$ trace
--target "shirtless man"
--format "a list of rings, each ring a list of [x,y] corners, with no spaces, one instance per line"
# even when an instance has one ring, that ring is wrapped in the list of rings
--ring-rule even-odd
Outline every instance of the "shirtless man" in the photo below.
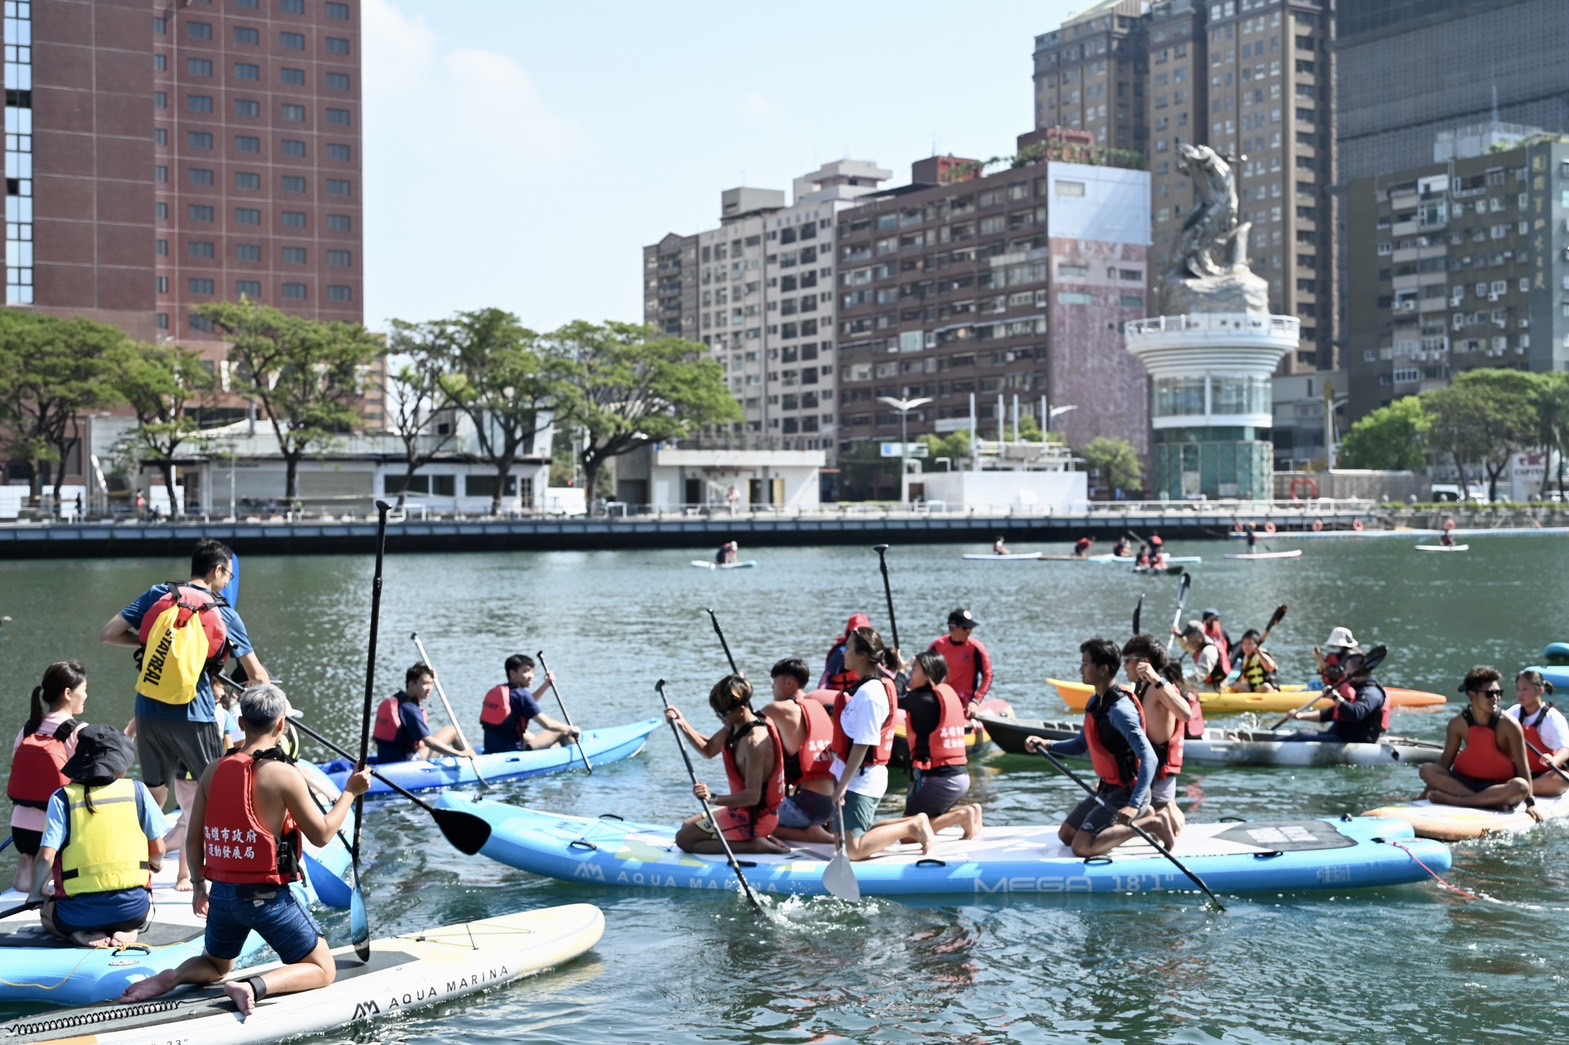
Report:
[[[775,837],[790,841],[831,842],[834,838],[823,825],[833,817],[832,793],[834,789],[832,740],[834,728],[826,706],[804,694],[811,676],[808,666],[800,658],[786,658],[777,662],[771,670],[773,699],[761,712],[777,729],[784,752],[784,770],[787,787],[793,788],[781,805]]]
[[[694,748],[709,759],[722,753],[731,792],[716,796],[703,782],[694,782],[693,793],[714,808],[713,814],[701,813],[687,820],[676,833],[676,844],[686,853],[723,853],[720,831],[734,852],[787,852],[790,847],[773,837],[779,824],[779,812],[784,796],[784,748],[777,729],[767,720],[754,713],[750,705],[753,694],[751,683],[739,675],[728,675],[715,684],[709,695],[709,706],[721,720],[723,728],[706,737],[690,725],[675,707],[665,713]]]
[[[1122,650],[1125,673],[1144,709],[1146,733],[1157,757],[1157,769],[1151,789],[1151,805],[1164,822],[1174,840],[1185,825],[1185,818],[1176,800],[1177,777],[1181,769],[1185,731],[1193,715],[1192,706],[1180,684],[1181,669],[1170,662],[1158,642],[1151,635],[1135,635]]]
[[[1427,789],[1425,795],[1434,803],[1475,808],[1507,809],[1523,801],[1528,815],[1539,823],[1543,818],[1535,806],[1523,729],[1517,720],[1500,712],[1503,679],[1495,668],[1479,665],[1467,673],[1462,688],[1470,702],[1448,725],[1444,750],[1438,762],[1420,766],[1420,776]]]

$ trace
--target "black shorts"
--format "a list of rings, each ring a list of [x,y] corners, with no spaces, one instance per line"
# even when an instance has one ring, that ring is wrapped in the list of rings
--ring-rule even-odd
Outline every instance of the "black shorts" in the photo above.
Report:
[[[41,846],[42,832],[12,826],[11,833],[13,844],[19,854],[30,856],[36,856]]]
[[[1456,780],[1465,786],[1473,793],[1479,793],[1491,787],[1508,781],[1486,780],[1473,777],[1451,768],[1450,775]]]

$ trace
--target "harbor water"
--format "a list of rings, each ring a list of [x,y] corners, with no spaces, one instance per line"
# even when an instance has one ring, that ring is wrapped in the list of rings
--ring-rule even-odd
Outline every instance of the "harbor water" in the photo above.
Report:
[[[362,877],[375,936],[575,900],[600,904],[608,922],[602,943],[570,966],[474,999],[313,1040],[369,1042],[1285,1042],[1554,1040],[1564,973],[1559,930],[1569,909],[1569,826],[1555,822],[1526,836],[1458,845],[1446,881],[1384,889],[1228,897],[1222,914],[1190,894],[1082,898],[950,897],[910,902],[767,898],[761,916],[736,895],[596,890],[543,879],[452,850],[421,810],[398,798],[369,806]],[[657,716],[656,680],[705,729],[707,690],[728,666],[706,612],[712,607],[741,669],[762,681],[777,658],[801,655],[816,671],[850,613],[866,612],[886,637],[890,624],[876,553],[869,548],[742,548],[756,570],[693,569],[691,550],[388,556],[374,674],[376,700],[399,689],[418,631],[471,738],[484,691],[501,680],[507,655],[543,651],[574,721],[586,728]],[[1378,675],[1387,684],[1451,694],[1448,711],[1395,713],[1395,732],[1439,741],[1466,669],[1491,662],[1509,678],[1564,634],[1569,592],[1548,580],[1569,566],[1569,540],[1529,536],[1472,538],[1468,554],[1420,554],[1402,539],[1310,541],[1301,560],[1229,562],[1226,542],[1184,542],[1172,553],[1202,555],[1184,618],[1216,607],[1233,637],[1290,607],[1270,641],[1285,678],[1306,679],[1315,645],[1337,624],[1391,651]],[[909,653],[941,636],[950,609],[971,608],[997,668],[994,691],[1023,717],[1070,718],[1044,679],[1076,676],[1080,641],[1097,634],[1125,640],[1140,593],[1144,628],[1160,633],[1174,620],[1177,581],[1087,562],[962,562],[960,545],[910,545],[886,553],[900,640]],[[373,554],[294,559],[246,555],[239,605],[261,658],[318,730],[356,746],[364,701]],[[98,628],[149,584],[186,574],[184,561],[0,562],[0,655],[7,702],[0,726],[11,737],[26,716],[27,696],[51,660],[81,659],[90,674],[86,721],[124,723],[132,712],[130,655],[97,643]],[[1188,770],[1179,789],[1190,821],[1356,813],[1419,791],[1412,767]],[[663,726],[634,760],[493,788],[493,797],[555,811],[678,823],[697,808],[671,733]],[[971,771],[989,825],[1057,822],[1081,795],[1042,761],[992,755]],[[322,914],[334,944],[348,942],[347,912]],[[710,786],[724,780],[718,761],[698,766]]]

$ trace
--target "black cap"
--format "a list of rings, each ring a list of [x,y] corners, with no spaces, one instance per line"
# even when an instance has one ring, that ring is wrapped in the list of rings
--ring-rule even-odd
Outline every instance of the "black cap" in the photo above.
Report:
[[[76,732],[77,750],[62,768],[62,773],[75,782],[91,786],[102,786],[129,772],[134,762],[136,753],[133,742],[116,728],[104,724],[92,724]]]
[[[947,622],[950,627],[957,627],[971,629],[977,626],[978,622],[970,611],[962,608],[954,609],[948,616]]]

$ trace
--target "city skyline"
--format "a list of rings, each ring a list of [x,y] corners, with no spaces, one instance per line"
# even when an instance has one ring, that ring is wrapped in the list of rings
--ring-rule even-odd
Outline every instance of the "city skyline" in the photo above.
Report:
[[[740,186],[788,190],[794,176],[835,159],[860,158],[900,171],[934,151],[983,159],[1012,153],[1016,136],[1034,128],[1031,54],[1035,35],[1055,28],[1090,0],[989,4],[983,29],[957,22],[952,8],[926,3],[845,7],[739,8],[694,4],[674,22],[666,10],[629,4],[583,11],[486,2],[439,4],[424,0],[365,0],[362,7],[365,127],[365,322],[382,331],[391,317],[419,321],[492,305],[514,311],[529,326],[548,330],[573,319],[637,321],[643,314],[641,248],[670,232],[685,234],[717,224],[719,193]],[[978,39],[974,50],[959,49],[956,39]],[[503,126],[523,129],[515,137],[496,133]]]

